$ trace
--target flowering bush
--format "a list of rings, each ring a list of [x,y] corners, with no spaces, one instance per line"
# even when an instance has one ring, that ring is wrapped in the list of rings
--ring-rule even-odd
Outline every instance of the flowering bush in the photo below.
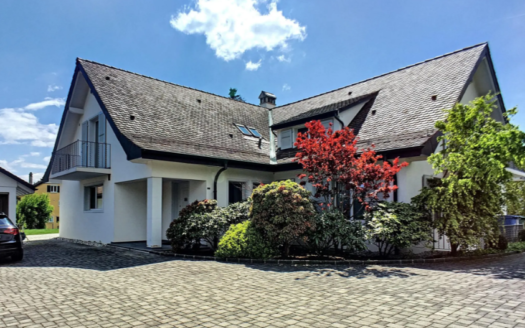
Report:
[[[313,219],[315,214],[314,208],[310,200],[311,193],[295,182],[289,181],[285,181],[275,182],[257,187],[252,194],[252,206],[250,212],[250,217],[255,227],[261,231],[266,238],[274,245],[283,247],[282,255],[287,257],[289,253],[289,246],[292,241],[303,235],[306,231],[314,228],[315,223]]]
[[[212,212],[217,206],[217,201],[206,199],[202,201],[196,201],[190,204],[181,210],[177,219],[172,221],[166,233],[167,238],[169,239],[174,250],[176,250],[194,244],[198,244],[200,240],[199,236],[200,234],[200,227],[201,215]]]
[[[221,208],[217,207],[217,200],[205,200],[201,202],[197,201],[189,205],[180,212],[180,217],[172,222],[167,232],[167,236],[170,240],[174,249],[175,250],[192,245],[198,245],[203,238],[211,248],[216,249],[218,242],[220,236],[228,229],[230,225],[242,222],[248,219],[250,204],[249,202],[242,202],[233,204],[227,207]]]
[[[256,230],[250,221],[245,221],[242,223],[231,225],[229,229],[220,240],[215,256],[223,258],[236,258],[240,257],[251,258],[269,258],[277,255],[276,249]]]

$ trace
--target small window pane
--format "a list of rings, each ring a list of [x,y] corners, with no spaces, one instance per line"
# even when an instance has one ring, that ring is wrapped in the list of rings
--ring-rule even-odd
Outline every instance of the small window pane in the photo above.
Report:
[[[250,131],[255,137],[260,138],[262,137],[260,133],[254,128],[249,128]]]
[[[243,134],[247,135],[251,135],[251,134],[245,126],[241,125],[237,125],[238,128]]]
[[[293,145],[292,140],[292,131],[290,128],[289,130],[285,130],[281,131],[280,135],[281,139],[281,148],[283,149],[292,148]]]

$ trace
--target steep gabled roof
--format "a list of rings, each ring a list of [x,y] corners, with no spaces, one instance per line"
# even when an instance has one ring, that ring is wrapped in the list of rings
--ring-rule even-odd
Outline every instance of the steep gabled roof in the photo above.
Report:
[[[168,153],[264,164],[269,164],[269,132],[268,109],[257,106],[152,78],[83,59],[78,59],[78,63],[86,74],[117,130],[121,134],[134,145],[144,151]],[[241,124],[256,128],[265,139],[261,142],[254,138],[245,138],[233,124]]]
[[[284,123],[316,113],[315,108],[323,109],[334,107],[357,98],[377,92],[377,96],[371,101],[371,106],[365,106],[349,125],[357,131],[362,144],[375,144],[378,151],[383,151],[391,149],[420,146],[432,137],[435,131],[434,122],[445,118],[443,109],[452,107],[462,96],[467,85],[484,53],[488,48],[486,43],[460,50],[413,65],[329,92],[272,109],[274,127]],[[431,96],[437,96],[434,101]]]
[[[23,185],[31,190],[35,191],[35,186],[29,183],[17,176],[12,173],[1,167],[0,168],[0,174],[3,174],[14,180]]]

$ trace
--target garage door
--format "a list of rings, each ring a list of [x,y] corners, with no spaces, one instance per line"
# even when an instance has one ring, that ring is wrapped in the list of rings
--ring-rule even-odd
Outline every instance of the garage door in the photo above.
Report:
[[[8,204],[9,196],[9,194],[0,194],[0,212],[4,212],[7,216],[9,212]]]

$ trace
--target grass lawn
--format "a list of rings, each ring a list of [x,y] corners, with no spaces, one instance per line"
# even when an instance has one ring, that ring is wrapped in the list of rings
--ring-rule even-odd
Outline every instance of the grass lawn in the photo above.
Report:
[[[26,235],[35,235],[48,234],[52,234],[59,233],[59,229],[25,229],[24,231]]]

